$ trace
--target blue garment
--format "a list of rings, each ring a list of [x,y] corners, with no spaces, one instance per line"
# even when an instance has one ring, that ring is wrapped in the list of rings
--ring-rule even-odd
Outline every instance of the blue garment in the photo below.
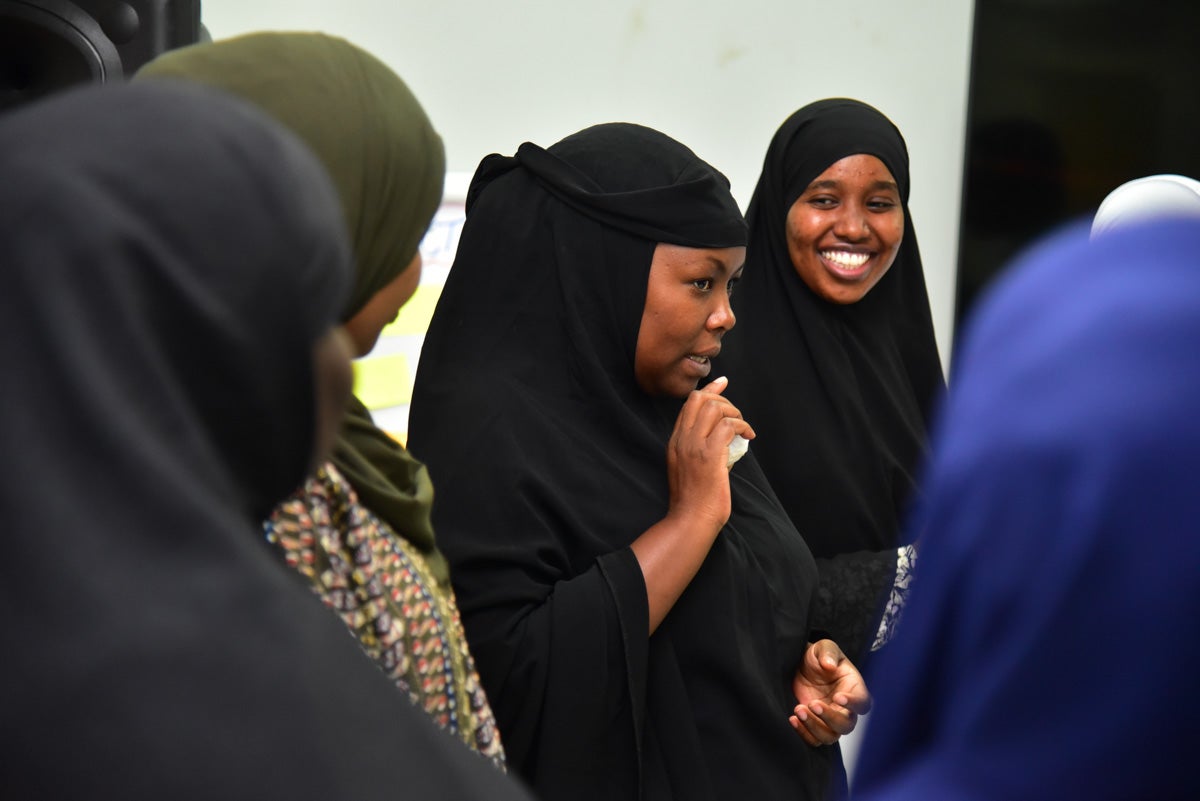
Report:
[[[1200,735],[1200,352],[1200,223],[1173,221],[1120,230],[1089,244],[1085,227],[1072,228],[1042,243],[1016,265],[979,308],[964,337],[948,400],[934,428],[933,456],[913,530],[922,532],[921,559],[897,637],[875,662],[869,680],[877,702],[867,728],[854,784],[857,799],[989,799],[1004,800],[1200,799],[1200,769],[1192,762]]]

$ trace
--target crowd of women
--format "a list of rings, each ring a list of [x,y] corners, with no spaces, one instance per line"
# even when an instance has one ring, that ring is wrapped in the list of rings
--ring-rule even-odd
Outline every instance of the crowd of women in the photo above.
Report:
[[[365,355],[414,291],[422,271],[418,245],[440,201],[446,161],[440,136],[418,101],[390,67],[347,41],[319,34],[261,33],[169,51],[124,86],[75,88],[0,117],[1,365],[4,369],[5,538],[0,789],[6,797],[244,798],[833,799],[849,792],[838,743],[874,705],[854,792],[870,798],[1192,798],[1200,791],[1183,746],[1200,721],[1192,680],[1200,653],[1186,626],[1200,614],[1200,497],[1188,486],[1200,465],[1200,374],[1190,353],[1200,344],[1200,194],[1178,176],[1129,188],[1086,227],[1039,246],[986,301],[967,331],[946,390],[911,211],[908,151],[899,129],[877,108],[846,98],[804,105],[775,133],[744,216],[723,174],[673,137],[633,123],[600,123],[553,143],[485,157],[471,181],[463,236],[420,355],[407,448],[380,430],[349,388],[349,358]]]

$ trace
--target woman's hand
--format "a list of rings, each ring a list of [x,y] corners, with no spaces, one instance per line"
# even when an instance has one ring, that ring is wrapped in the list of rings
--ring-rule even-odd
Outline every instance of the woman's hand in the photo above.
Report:
[[[798,703],[789,721],[809,746],[829,745],[854,729],[859,715],[869,711],[871,703],[863,678],[857,669],[832,640],[825,639],[810,644],[793,678],[793,689]]]
[[[729,382],[723,376],[690,394],[681,410],[667,448],[667,459],[670,496],[669,515],[704,521],[720,529],[727,521],[731,512],[728,457],[730,444],[736,434],[749,440],[755,437],[754,431],[734,405],[722,395]]]
[[[731,403],[721,395],[727,384],[726,379],[717,379],[705,388],[691,392],[679,414],[667,448],[667,456],[670,497],[667,515],[644,532],[630,546],[641,567],[647,590],[649,633],[654,632],[694,577],[731,513],[731,497],[727,464],[729,444],[736,433],[752,440],[754,432]]]

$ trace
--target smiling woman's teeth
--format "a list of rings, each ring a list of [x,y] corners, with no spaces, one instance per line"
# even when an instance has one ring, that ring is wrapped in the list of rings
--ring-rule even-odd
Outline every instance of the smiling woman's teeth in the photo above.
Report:
[[[695,355],[689,355],[688,358],[693,361],[698,363],[703,364],[708,362],[708,357],[701,356]]]
[[[845,269],[856,269],[866,263],[870,256],[866,253],[860,253],[840,251],[821,251],[820,254],[823,258]]]

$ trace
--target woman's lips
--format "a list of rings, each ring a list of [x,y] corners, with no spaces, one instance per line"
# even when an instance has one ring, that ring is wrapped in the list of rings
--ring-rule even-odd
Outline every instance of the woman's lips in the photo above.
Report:
[[[684,360],[685,365],[691,373],[698,377],[706,377],[709,373],[711,369],[711,362],[710,357],[693,354],[687,356]]]
[[[869,252],[834,249],[826,249],[818,251],[819,257],[829,270],[838,276],[848,278],[857,278],[869,273],[874,254]]]

